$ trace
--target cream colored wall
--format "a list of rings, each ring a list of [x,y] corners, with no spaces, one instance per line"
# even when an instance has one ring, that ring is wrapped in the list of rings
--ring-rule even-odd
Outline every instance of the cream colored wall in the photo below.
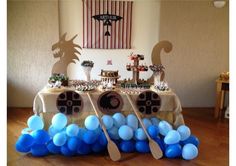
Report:
[[[7,82],[8,88],[7,105],[15,107],[31,107],[33,102],[33,98],[36,94],[46,83],[51,73],[51,69],[54,62],[51,51],[51,47],[54,42],[58,40],[59,33],[58,28],[58,2],[54,0],[49,1],[23,0],[18,1],[8,0],[7,9],[7,26],[8,30],[7,35]]]
[[[82,69],[80,63],[84,60],[92,60],[95,64],[93,70],[92,68],[91,77],[93,79],[100,79],[99,75],[101,70],[102,69],[106,69],[119,70],[119,74],[121,75],[121,79],[132,77],[132,73],[126,71],[126,64],[132,62],[128,60],[128,56],[132,52],[146,55],[145,56],[145,60],[141,63],[151,64],[151,52],[153,47],[159,40],[159,21],[160,1],[152,0],[147,1],[141,0],[134,0],[133,7],[133,13],[132,36],[132,41],[133,49],[115,49],[111,50],[101,49],[84,49],[81,51],[80,62],[76,62],[78,63],[69,65],[68,70],[68,74],[71,79],[84,79],[85,77]],[[67,39],[72,38],[76,33],[78,36],[74,41],[82,46],[83,25],[82,14],[82,0],[59,0],[59,4],[60,32],[61,35],[67,32]],[[149,72],[141,73],[139,77],[146,79],[150,77],[152,73],[150,70]],[[106,64],[111,58],[113,65],[111,66]]]
[[[79,63],[86,59],[94,60],[95,66],[92,72],[92,78],[99,79],[98,75],[101,69],[110,69],[106,64],[106,60],[113,59],[113,64],[112,69],[118,69],[123,78],[132,76],[130,72],[126,72],[125,65],[128,61],[127,56],[132,52],[144,54],[146,63],[150,64],[152,47],[160,40],[168,40],[173,43],[173,49],[169,56],[165,56],[166,53],[162,52],[162,61],[166,68],[166,79],[170,85],[178,94],[184,107],[210,107],[214,106],[215,98],[215,80],[219,73],[228,69],[228,5],[221,9],[213,8],[211,1],[161,1],[154,1],[135,0],[133,8],[133,26],[132,37],[133,49],[127,50],[97,50],[83,49],[81,52],[80,62],[76,64],[71,64],[68,69],[69,75],[72,79],[83,79],[84,76]],[[60,34],[67,32],[67,38],[71,38],[74,34],[78,34],[75,42],[82,45],[82,0],[59,0],[59,14],[60,26],[58,27],[58,7],[57,1],[14,1],[12,0],[8,2],[8,89],[8,106],[23,107],[27,107],[32,106],[32,100],[37,91],[45,85],[50,74],[52,66],[55,61],[52,56],[51,45],[58,40],[58,29],[60,29]],[[149,72],[145,75],[141,75],[142,78],[147,78],[152,74]]]
[[[162,56],[162,61],[166,68],[166,77],[171,87],[175,89],[181,100],[184,107],[212,107],[215,103],[215,80],[221,71],[229,71],[229,19],[228,12],[229,14],[228,4],[223,8],[218,9],[214,7],[211,0],[199,1],[186,1],[178,0],[174,1],[161,1],[160,28],[160,41],[165,39],[171,41],[173,45],[173,49],[170,56]]]

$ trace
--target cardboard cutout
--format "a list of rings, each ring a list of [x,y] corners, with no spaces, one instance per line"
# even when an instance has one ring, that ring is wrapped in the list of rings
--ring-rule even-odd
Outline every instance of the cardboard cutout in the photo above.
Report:
[[[76,47],[80,49],[82,48],[78,45],[73,43],[74,38],[75,39],[77,35],[76,35],[69,40],[67,42],[66,39],[65,41],[66,33],[60,37],[59,41],[52,46],[52,51],[54,51],[54,55],[53,53],[54,58],[59,58],[59,59],[53,66],[52,70],[52,74],[55,73],[60,73],[66,75],[67,75],[67,66],[71,63],[76,63],[75,59],[79,61],[79,59],[76,54],[77,54],[81,55],[79,51],[76,48]]]
[[[152,64],[162,64],[161,59],[161,52],[163,48],[165,52],[168,53],[172,50],[172,43],[171,43],[168,41],[162,41],[158,42],[153,48],[152,53]],[[154,78],[153,79],[153,74],[148,80],[148,82],[153,82]],[[163,72],[161,80],[163,80],[165,75]]]

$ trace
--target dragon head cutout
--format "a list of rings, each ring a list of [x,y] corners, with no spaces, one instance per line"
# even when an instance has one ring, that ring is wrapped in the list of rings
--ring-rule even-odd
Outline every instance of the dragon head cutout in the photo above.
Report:
[[[76,47],[80,49],[83,49],[78,45],[73,43],[73,40],[78,36],[76,35],[69,40],[67,41],[65,40],[66,34],[66,33],[62,35],[57,43],[53,44],[52,49],[53,52],[54,50],[54,55],[53,53],[54,58],[58,58],[58,57],[62,58],[63,57],[67,57],[71,59],[73,63],[74,62],[75,63],[74,59],[75,60],[79,60],[79,59],[76,54],[79,54],[80,56],[80,52],[77,51]]]
[[[71,63],[76,63],[75,59],[79,61],[77,54],[81,55],[79,51],[76,49],[83,49],[78,45],[73,43],[73,40],[78,36],[76,35],[69,40],[66,40],[66,33],[60,37],[60,38],[58,42],[52,45],[52,49],[54,58],[60,58],[54,65],[52,71],[52,73],[62,73],[66,75],[67,73],[67,66]]]

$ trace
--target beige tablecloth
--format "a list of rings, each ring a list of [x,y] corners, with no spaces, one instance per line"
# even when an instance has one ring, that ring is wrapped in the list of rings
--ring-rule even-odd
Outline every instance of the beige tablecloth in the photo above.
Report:
[[[166,92],[158,92],[159,97],[160,95],[161,101],[161,106],[159,110],[156,114],[156,117],[167,121],[171,123],[174,127],[178,127],[179,125],[184,124],[184,120],[182,114],[182,109],[180,101],[178,97],[174,92],[170,91]],[[42,89],[36,96],[34,102],[33,109],[35,114],[38,114],[42,116],[47,127],[50,125],[52,116],[56,113],[58,113],[58,110],[56,106],[56,102],[58,95],[62,92],[50,92],[45,89]],[[82,126],[83,126],[84,119],[89,115],[94,113],[92,106],[90,102],[86,93],[79,93],[81,96],[84,104],[83,109],[79,114],[73,115],[68,116],[69,122],[77,123]],[[133,112],[132,108],[130,104],[127,99],[126,95],[118,91],[117,92],[122,96],[124,104],[122,111],[122,113],[126,115]],[[98,91],[90,92],[90,93],[95,104],[96,105],[98,97],[102,92]],[[137,94],[133,94],[132,93],[131,98],[132,98],[134,102],[138,96]],[[140,114],[142,118],[144,115]],[[102,112],[99,113],[102,115]]]

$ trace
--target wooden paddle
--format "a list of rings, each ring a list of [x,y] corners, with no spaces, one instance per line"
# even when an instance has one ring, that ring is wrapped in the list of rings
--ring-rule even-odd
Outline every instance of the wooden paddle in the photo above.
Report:
[[[137,108],[134,106],[133,102],[128,94],[126,92],[126,95],[133,109],[133,110],[135,113],[144,131],[147,136],[148,140],[149,140],[149,144],[150,150],[152,154],[155,159],[160,159],[163,155],[162,151],[159,146],[149,135],[142,121],[140,116],[139,115]]]
[[[116,145],[110,138],[104,125],[102,121],[94,104],[89,93],[87,93],[89,99],[95,112],[95,113],[98,118],[103,131],[108,142],[107,147],[110,158],[114,161],[119,161],[121,159],[121,155],[119,150]]]

